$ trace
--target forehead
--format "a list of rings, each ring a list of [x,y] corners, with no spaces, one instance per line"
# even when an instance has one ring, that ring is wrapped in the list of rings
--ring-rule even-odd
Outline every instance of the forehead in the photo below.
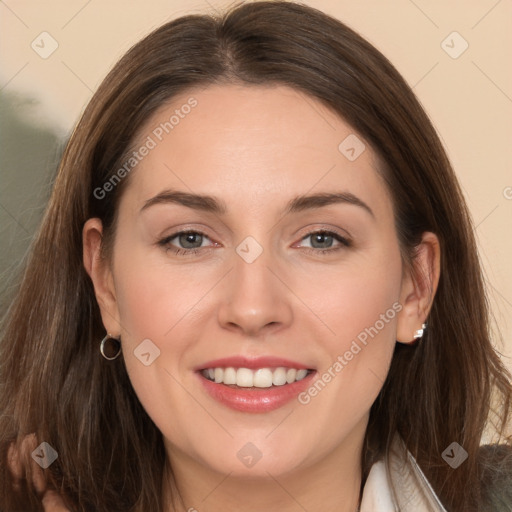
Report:
[[[258,86],[216,85],[186,92],[160,108],[141,129],[134,147],[136,151],[143,146],[150,148],[140,160],[130,178],[126,193],[131,202],[140,206],[149,198],[167,188],[214,195],[223,198],[228,205],[247,207],[250,200],[262,205],[268,200],[278,201],[309,192],[348,190],[372,202],[377,211],[390,210],[390,199],[383,181],[378,172],[378,160],[368,144],[341,118],[312,97],[286,86]]]

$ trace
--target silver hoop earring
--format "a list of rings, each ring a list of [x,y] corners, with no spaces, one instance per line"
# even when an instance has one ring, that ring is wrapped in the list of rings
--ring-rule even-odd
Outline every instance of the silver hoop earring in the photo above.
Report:
[[[421,328],[416,330],[413,337],[414,337],[414,340],[417,341],[421,340],[427,327],[427,323],[423,323]]]
[[[103,357],[108,360],[114,360],[120,355],[122,350],[120,338],[116,338],[112,336],[108,333],[102,340],[100,346],[100,352]],[[105,345],[108,340],[113,340],[117,345],[115,354],[109,356],[105,351]]]

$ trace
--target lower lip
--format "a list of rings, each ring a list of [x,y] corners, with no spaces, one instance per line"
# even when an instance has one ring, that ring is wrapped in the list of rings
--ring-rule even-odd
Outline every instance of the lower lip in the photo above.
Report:
[[[237,411],[255,413],[261,413],[273,411],[283,406],[297,396],[309,386],[317,371],[313,371],[303,379],[290,384],[279,386],[273,386],[269,388],[233,388],[223,384],[216,383],[207,379],[199,372],[197,374],[204,388],[210,396],[219,402]]]

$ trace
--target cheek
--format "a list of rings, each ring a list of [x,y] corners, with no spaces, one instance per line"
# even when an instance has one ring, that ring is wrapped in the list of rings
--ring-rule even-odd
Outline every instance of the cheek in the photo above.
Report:
[[[173,350],[179,348],[179,341],[172,333],[182,327],[182,320],[194,315],[193,308],[208,292],[212,285],[212,272],[197,265],[178,265],[166,262],[165,253],[135,248],[125,255],[121,255],[116,259],[115,277],[116,298],[123,329],[125,333],[125,339],[131,343],[139,343],[145,338],[155,339],[161,344],[163,339],[172,339]]]
[[[316,286],[317,306],[322,318],[332,331],[330,335],[322,336],[321,343],[325,356],[316,381],[299,397],[299,401],[316,421],[317,428],[331,434],[331,438],[325,440],[326,446],[335,439],[340,439],[367,415],[386,378],[396,341],[395,337],[397,316],[402,307],[399,302],[402,266],[398,248],[390,246],[378,254],[386,254],[385,258],[377,255],[330,276],[329,286]]]
[[[339,289],[329,297],[330,303],[336,305],[332,308],[331,315],[333,328],[336,340],[332,339],[331,347],[349,350],[348,342],[357,341],[371,351],[380,349],[387,339],[394,337],[397,310],[402,309],[398,302],[399,296],[399,274],[393,276],[393,270],[388,268],[385,275],[376,271],[369,271],[363,276],[352,275],[344,280]],[[369,340],[382,340],[382,343],[364,344]]]
[[[400,296],[402,267],[399,248],[389,242],[384,248],[380,247],[369,251],[363,255],[353,257],[344,264],[334,267],[324,268],[313,276],[308,277],[302,286],[301,295],[306,297],[311,308],[329,328],[331,335],[323,337],[328,352],[333,357],[349,349],[352,341],[357,339],[364,344],[365,339],[388,339],[394,337],[397,312],[401,307],[398,301]],[[379,346],[376,342],[370,349],[379,351]]]
[[[123,356],[131,383],[142,405],[160,430],[168,437],[176,440],[185,438],[176,417],[177,409],[182,422],[184,418],[202,416],[195,401],[190,398],[189,390],[190,383],[185,380],[190,364],[186,356],[200,338],[200,323],[196,320],[197,312],[208,302],[205,298],[218,278],[212,269],[202,268],[198,265],[174,265],[167,263],[161,255],[153,255],[145,251],[135,248],[125,252],[119,251],[114,266],[116,296],[122,327]]]

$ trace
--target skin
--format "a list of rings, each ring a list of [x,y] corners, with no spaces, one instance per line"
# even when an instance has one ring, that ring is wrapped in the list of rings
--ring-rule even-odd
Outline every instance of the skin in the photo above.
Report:
[[[228,509],[298,511],[353,511],[357,509],[361,479],[361,452],[369,411],[383,384],[396,342],[409,343],[427,317],[439,279],[439,244],[435,235],[425,232],[415,265],[426,275],[415,279],[404,267],[395,230],[391,198],[378,171],[378,161],[370,146],[352,163],[338,149],[338,144],[355,131],[316,100],[286,87],[215,85],[203,90],[190,91],[160,109],[140,132],[140,143],[192,96],[199,104],[136,166],[121,198],[113,251],[107,260],[100,258],[102,227],[100,219],[90,219],[83,228],[84,265],[92,279],[106,331],[122,340],[123,355],[132,384],[143,406],[163,434],[167,455],[183,500],[175,510],[222,511]],[[233,355],[271,355],[300,361],[322,374],[349,349],[353,340],[398,302],[403,308],[306,406],[295,400],[272,412],[253,414],[231,410],[205,393],[192,369],[210,360]],[[226,213],[213,214],[174,203],[159,203],[140,211],[146,202],[166,189],[213,196],[226,204]],[[283,210],[295,196],[348,191],[366,204],[374,214],[355,204],[340,203],[288,214]],[[191,230],[206,234],[198,253],[179,256],[172,251],[181,245],[176,237],[164,247],[157,242],[181,230]],[[160,356],[147,367],[134,356],[134,349],[147,337],[161,350]],[[234,250],[249,235],[261,245],[263,253],[250,265]],[[254,444],[263,456],[249,469],[236,456],[247,442]],[[349,248],[333,238],[320,247],[309,233],[328,230],[351,240]],[[171,484],[167,478],[163,480],[166,498]]]

